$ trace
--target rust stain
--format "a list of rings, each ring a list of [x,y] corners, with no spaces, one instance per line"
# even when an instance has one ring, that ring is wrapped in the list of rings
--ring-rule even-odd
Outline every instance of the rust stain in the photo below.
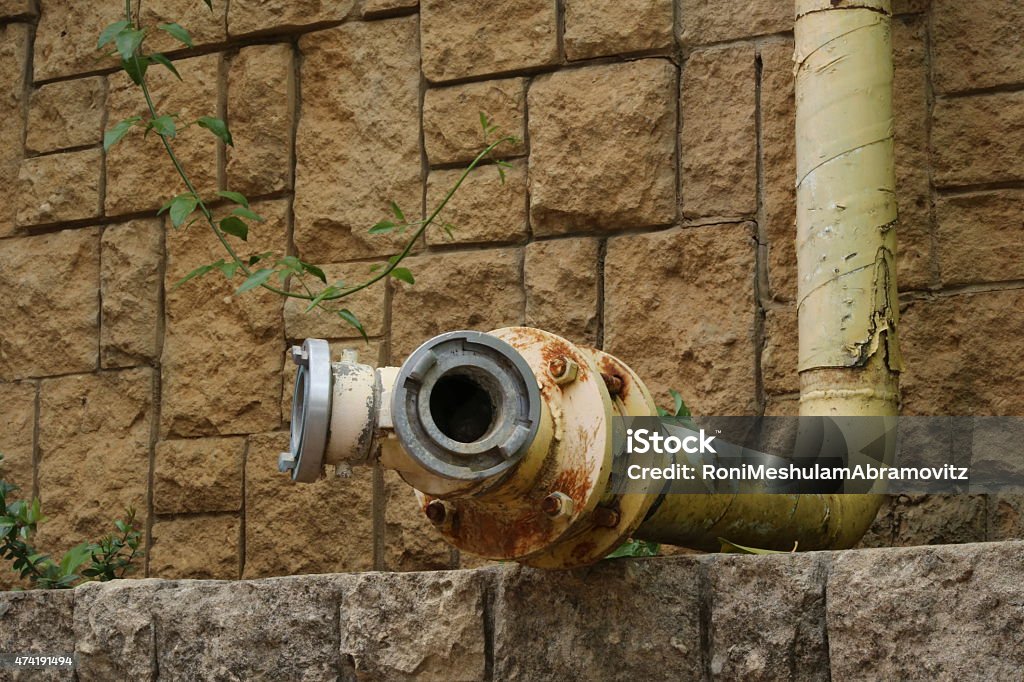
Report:
[[[552,492],[561,492],[572,498],[575,503],[579,505],[583,505],[591,488],[590,472],[586,467],[568,469],[560,473],[551,486]]]
[[[602,353],[599,357],[598,366],[609,392],[613,398],[617,396],[623,400],[627,399],[630,393],[632,386],[632,382],[629,374],[623,370],[619,363],[612,357]]]

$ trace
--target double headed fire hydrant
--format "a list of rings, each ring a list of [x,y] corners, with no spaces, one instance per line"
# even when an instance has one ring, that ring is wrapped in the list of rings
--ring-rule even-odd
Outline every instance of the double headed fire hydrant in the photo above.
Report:
[[[298,482],[316,481],[330,465],[343,474],[352,467],[379,465],[396,471],[414,490],[424,514],[448,542],[463,551],[494,560],[513,560],[538,567],[561,568],[590,564],[604,557],[630,537],[713,551],[721,548],[720,538],[764,548],[791,549],[797,541],[802,549],[852,546],[863,532],[862,507],[852,496],[741,494],[667,494],[664,480],[633,483],[626,491],[612,483],[616,475],[613,418],[656,416],[657,410],[645,383],[622,361],[599,350],[581,347],[551,333],[517,326],[490,332],[458,331],[436,336],[417,348],[400,367],[375,368],[358,363],[351,352],[332,364],[328,342],[311,338],[292,350],[298,367],[293,404],[290,451],[279,456],[279,468]]]

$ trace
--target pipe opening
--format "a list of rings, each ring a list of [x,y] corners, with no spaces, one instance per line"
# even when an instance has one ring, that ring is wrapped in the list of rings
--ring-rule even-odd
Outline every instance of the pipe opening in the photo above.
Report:
[[[484,438],[494,428],[499,410],[500,400],[487,378],[474,372],[458,370],[446,374],[439,378],[430,393],[430,415],[439,430],[447,437],[461,443],[474,443]]]

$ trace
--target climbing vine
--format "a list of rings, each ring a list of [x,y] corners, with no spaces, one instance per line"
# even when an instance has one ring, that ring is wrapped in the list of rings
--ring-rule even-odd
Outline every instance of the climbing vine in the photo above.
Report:
[[[226,121],[213,116],[202,116],[193,121],[182,121],[178,114],[157,111],[147,79],[148,68],[166,68],[180,81],[182,77],[171,60],[159,52],[144,52],[146,39],[155,31],[164,32],[186,47],[194,47],[190,32],[176,22],[161,23],[153,27],[142,27],[139,7],[133,16],[131,0],[124,0],[124,18],[106,27],[99,36],[97,49],[120,60],[121,67],[139,90],[146,103],[146,115],[128,118],[113,125],[104,135],[104,148],[109,149],[134,130],[157,134],[169,160],[187,190],[170,198],[158,212],[167,213],[173,230],[186,229],[198,221],[210,229],[224,249],[225,256],[217,261],[198,266],[174,286],[216,271],[230,280],[240,280],[236,293],[262,288],[284,297],[307,301],[306,312],[319,309],[338,316],[366,336],[357,315],[343,305],[344,299],[379,282],[392,278],[412,284],[415,276],[403,263],[427,229],[438,222],[438,216],[473,170],[486,161],[493,161],[503,183],[508,162],[492,158],[494,151],[503,144],[517,144],[517,138],[504,134],[484,113],[480,114],[482,148],[442,199],[423,219],[410,219],[395,201],[388,202],[389,215],[368,229],[371,235],[392,233],[405,236],[404,246],[384,262],[372,266],[366,279],[353,283],[341,281],[329,282],[322,268],[295,256],[269,252],[242,258],[237,253],[238,242],[247,242],[251,224],[264,221],[242,193],[228,190],[217,192],[216,198],[201,196],[174,147],[179,133],[192,126],[204,129],[228,146],[235,144]],[[450,237],[453,226],[443,222],[440,226]],[[213,0],[201,0],[211,9]]]

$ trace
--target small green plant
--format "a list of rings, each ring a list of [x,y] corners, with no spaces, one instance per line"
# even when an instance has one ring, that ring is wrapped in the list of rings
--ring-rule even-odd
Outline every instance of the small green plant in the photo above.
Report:
[[[177,23],[162,23],[150,28],[141,27],[138,8],[133,17],[131,0],[125,0],[123,19],[106,27],[99,36],[97,49],[120,60],[121,67],[140,90],[146,104],[148,115],[133,117],[116,123],[104,134],[104,147],[107,151],[134,129],[155,133],[187,190],[166,202],[158,213],[167,212],[173,229],[185,229],[197,221],[204,222],[217,238],[226,253],[226,257],[194,269],[175,286],[218,270],[229,280],[241,278],[236,294],[260,288],[285,297],[308,301],[306,312],[319,309],[338,316],[367,337],[357,315],[338,302],[383,280],[393,278],[411,284],[415,283],[413,273],[401,264],[473,170],[486,160],[493,160],[503,183],[508,162],[492,158],[493,151],[502,144],[518,142],[514,136],[503,135],[484,113],[479,114],[484,146],[441,201],[424,219],[409,219],[395,201],[388,202],[390,215],[368,229],[371,234],[395,233],[407,236],[404,247],[382,263],[372,266],[366,280],[357,283],[328,282],[323,269],[296,256],[267,253],[240,258],[234,240],[247,241],[251,223],[263,222],[243,194],[232,191],[219,191],[216,198],[203,197],[195,187],[173,145],[179,133],[192,126],[205,129],[229,146],[235,145],[226,121],[212,116],[203,116],[193,121],[182,121],[177,113],[158,113],[147,80],[149,67],[164,67],[181,81],[181,76],[171,60],[161,53],[144,53],[145,40],[154,30],[166,33],[186,47],[194,47],[189,31]],[[441,226],[450,237],[452,226],[446,223]],[[213,0],[201,0],[211,9]]]
[[[70,588],[84,580],[106,581],[124,577],[136,567],[132,563],[144,553],[140,550],[141,532],[135,527],[135,510],[129,509],[125,518],[114,522],[116,533],[105,536],[96,542],[84,542],[72,548],[57,561],[30,544],[39,524],[45,521],[39,498],[10,500],[11,494],[19,489],[0,477],[0,558],[11,561],[13,570],[35,588],[46,589]]]

